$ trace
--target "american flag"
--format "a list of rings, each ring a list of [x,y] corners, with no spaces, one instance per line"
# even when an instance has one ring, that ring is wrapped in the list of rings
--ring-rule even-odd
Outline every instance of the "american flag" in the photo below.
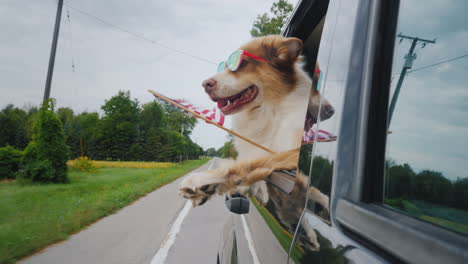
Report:
[[[185,100],[173,100],[174,102],[183,106],[203,116],[208,119],[213,121],[222,126],[224,125],[225,116],[221,113],[219,109],[215,107],[211,110],[193,105]],[[336,140],[337,137],[331,133],[324,130],[318,130],[317,136],[315,138],[316,131],[316,127],[311,127],[308,131],[304,131],[302,141],[304,144],[313,142],[317,138],[318,142],[327,142]]]
[[[212,109],[201,107],[196,106],[189,102],[185,100],[181,100],[173,99],[169,98],[150,90],[150,91],[156,98],[156,100],[162,104],[171,106],[180,111],[186,112],[185,108],[202,116],[202,117],[214,122],[220,126],[223,129],[245,140],[242,136],[235,133],[223,127],[225,121],[225,117],[218,108],[214,107]],[[337,137],[331,133],[323,130],[318,130],[317,137],[315,136],[316,132],[316,127],[311,127],[308,131],[304,131],[302,138],[302,142],[304,144],[313,142],[315,139],[319,142],[327,142],[336,140]],[[270,152],[270,150],[266,150]]]
[[[316,134],[316,128],[314,127],[312,127],[308,130],[310,131],[304,131],[302,141],[304,143],[308,143],[313,142],[316,138],[318,142],[327,142],[336,140],[337,137],[331,133],[323,130],[318,130]],[[316,135],[317,133],[317,137]]]
[[[203,116],[208,119],[213,121],[222,126],[224,125],[225,117],[220,111],[220,110],[215,107],[211,109],[209,109],[201,107],[196,106],[185,100],[173,100],[174,102],[187,108],[194,112]]]

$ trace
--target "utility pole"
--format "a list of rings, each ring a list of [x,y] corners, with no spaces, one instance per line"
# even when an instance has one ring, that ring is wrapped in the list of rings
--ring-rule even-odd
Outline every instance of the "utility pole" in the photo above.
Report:
[[[58,4],[54,30],[53,39],[51,47],[51,51],[50,56],[46,82],[45,87],[44,97],[43,100],[44,102],[49,99],[52,80],[53,73],[54,69],[55,58],[57,45],[59,32],[60,28],[61,16],[63,4],[63,0],[58,0]]]
[[[432,40],[428,40],[416,37],[407,36],[400,33],[396,36],[400,38],[400,44],[404,39],[408,39],[413,40],[409,51],[405,56],[405,63],[403,67],[394,93],[391,102],[389,109],[388,122],[388,128],[390,124],[394,110],[398,97],[403,81],[408,70],[412,68],[413,62],[417,57],[417,56],[414,52],[416,46],[418,42],[422,42],[423,49],[427,43],[433,44],[436,43],[436,39]]]

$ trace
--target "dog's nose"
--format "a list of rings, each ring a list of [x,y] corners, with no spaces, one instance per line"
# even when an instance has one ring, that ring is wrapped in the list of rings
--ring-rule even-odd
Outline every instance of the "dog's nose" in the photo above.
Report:
[[[335,112],[334,107],[332,105],[328,104],[323,106],[321,116],[321,120],[325,120],[331,117]]]
[[[216,84],[216,81],[213,79],[207,79],[202,82],[202,86],[203,86],[206,92],[206,93],[210,94],[215,88]]]

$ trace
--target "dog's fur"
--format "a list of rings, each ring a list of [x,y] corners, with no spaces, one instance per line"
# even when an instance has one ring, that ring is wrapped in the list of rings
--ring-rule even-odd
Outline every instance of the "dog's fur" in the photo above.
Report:
[[[268,64],[248,57],[238,70],[234,72],[227,70],[219,73],[204,81],[203,85],[210,98],[223,106],[222,101],[244,91],[248,88],[255,91],[250,93],[256,95],[254,99],[236,108],[222,111],[233,116],[233,130],[238,133],[274,151],[273,155],[240,139],[235,138],[235,147],[239,155],[236,162],[229,166],[214,170],[192,174],[186,177],[181,184],[180,193],[184,197],[192,200],[194,206],[198,206],[204,203],[215,193],[220,194],[239,192],[244,193],[250,190],[263,204],[269,200],[267,186],[263,180],[276,170],[296,169],[307,110],[307,115],[312,121],[306,127],[318,119],[324,120],[333,114],[333,109],[330,105],[313,87],[313,80],[303,71],[299,56],[302,50],[302,41],[295,38],[286,38],[279,36],[267,36],[254,39],[239,48],[268,60]]]

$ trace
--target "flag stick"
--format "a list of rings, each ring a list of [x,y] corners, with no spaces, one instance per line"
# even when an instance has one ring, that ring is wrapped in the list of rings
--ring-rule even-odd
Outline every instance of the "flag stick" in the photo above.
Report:
[[[201,115],[179,104],[175,104],[173,101],[162,95],[152,90],[147,90],[156,97],[161,99],[175,106],[184,110],[185,111],[190,113],[196,117],[204,120],[209,123],[214,125],[237,137],[264,150],[271,153],[275,153],[275,152],[251,140],[243,136],[238,134],[235,132],[224,127],[213,121],[208,119]]]

